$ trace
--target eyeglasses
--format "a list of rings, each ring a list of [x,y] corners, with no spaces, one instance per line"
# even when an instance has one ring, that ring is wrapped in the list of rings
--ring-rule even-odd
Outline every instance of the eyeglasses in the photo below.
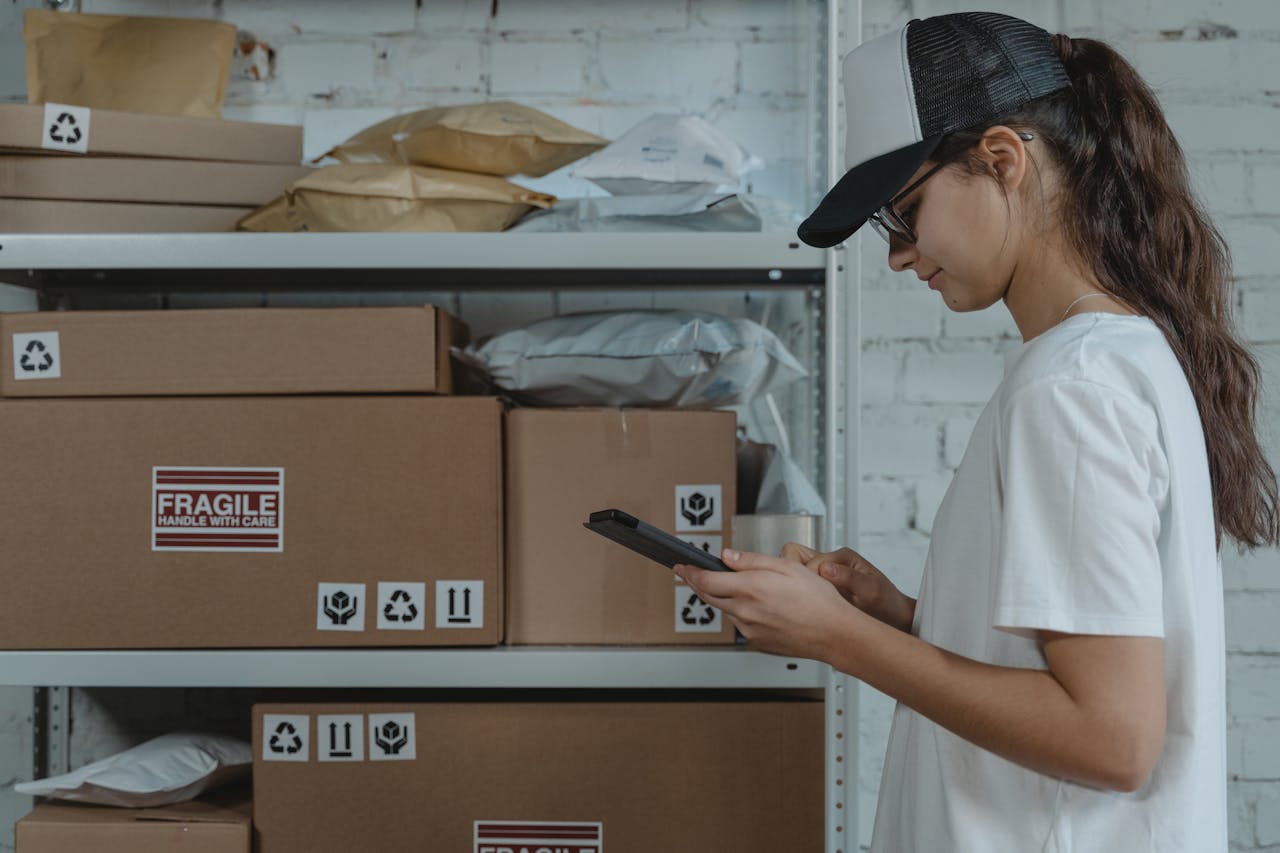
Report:
[[[870,215],[869,220],[873,228],[888,244],[892,244],[891,237],[896,237],[907,245],[914,245],[917,238],[911,225],[896,209],[896,204],[923,184],[931,176],[944,167],[945,164],[937,164],[920,178],[911,184]]]
[[[897,204],[912,193],[934,174],[943,168],[944,164],[938,164],[892,198],[869,216],[869,220],[873,228],[887,243],[892,244],[893,237],[908,245],[915,245],[917,238],[913,227],[897,209]],[[1029,132],[1018,132],[1018,137],[1025,142],[1036,138]]]

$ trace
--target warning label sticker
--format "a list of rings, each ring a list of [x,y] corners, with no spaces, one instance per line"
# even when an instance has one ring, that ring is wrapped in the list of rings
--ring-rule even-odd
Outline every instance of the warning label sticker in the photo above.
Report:
[[[720,532],[723,527],[722,488],[717,483],[706,485],[676,485],[675,490],[675,530],[680,533]]]
[[[475,840],[474,853],[601,853],[603,830],[601,822],[562,822],[474,821]]]
[[[284,468],[153,467],[152,509],[153,531],[152,549],[157,551],[264,552],[283,552],[283,508]]]
[[[317,715],[317,757],[319,761],[364,761],[364,719],[362,715]]]
[[[436,582],[436,628],[484,628],[484,581],[469,581],[451,580]]]
[[[416,759],[415,718],[414,712],[400,713],[370,714],[368,718],[369,723],[370,761],[411,761]]]

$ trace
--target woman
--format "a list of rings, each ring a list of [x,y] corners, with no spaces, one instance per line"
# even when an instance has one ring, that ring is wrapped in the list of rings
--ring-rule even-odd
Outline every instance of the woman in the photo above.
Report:
[[[707,602],[721,608],[758,649],[827,661],[897,700],[874,831],[875,852],[1220,851],[1227,849],[1223,606],[1218,550],[1224,533],[1245,548],[1278,543],[1277,484],[1253,431],[1259,369],[1232,335],[1228,315],[1229,262],[1224,242],[1191,196],[1183,157],[1151,92],[1123,59],[1101,42],[1057,36],[1002,14],[964,13],[921,20],[856,48],[844,62],[850,170],[800,229],[803,240],[833,246],[868,221],[889,241],[889,266],[915,272],[957,312],[1005,303],[1024,339],[982,416],[937,515],[918,601],[901,593],[866,559],[847,549],[828,555],[789,545],[780,557],[724,552],[733,574],[676,569]]]

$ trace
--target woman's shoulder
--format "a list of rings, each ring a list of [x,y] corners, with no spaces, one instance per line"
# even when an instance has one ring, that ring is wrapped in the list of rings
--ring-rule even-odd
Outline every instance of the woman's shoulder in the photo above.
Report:
[[[1186,386],[1186,381],[1175,356],[1157,325],[1147,317],[1094,312],[1075,315],[1024,344],[1012,354],[999,394],[1006,402],[1013,401],[1027,389],[1062,384],[1084,383],[1095,386],[1103,393],[1121,395],[1152,406],[1164,391],[1161,386],[1171,384]]]

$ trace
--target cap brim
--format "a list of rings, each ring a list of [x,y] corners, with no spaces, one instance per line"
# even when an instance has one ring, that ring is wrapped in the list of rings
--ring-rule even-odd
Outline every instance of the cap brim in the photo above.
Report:
[[[936,136],[869,160],[850,169],[827,194],[813,212],[800,226],[797,233],[802,242],[815,247],[826,248],[844,241],[860,228],[874,212],[900,190],[934,151],[942,138]]]

